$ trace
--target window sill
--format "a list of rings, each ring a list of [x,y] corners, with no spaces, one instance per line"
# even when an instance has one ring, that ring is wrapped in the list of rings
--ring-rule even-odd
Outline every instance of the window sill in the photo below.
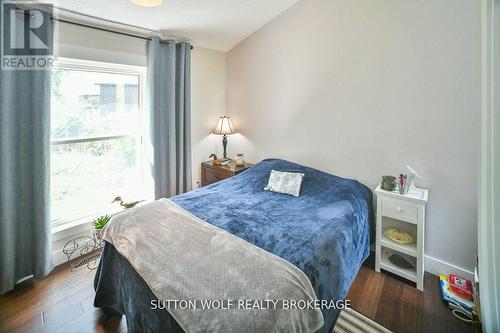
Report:
[[[85,219],[76,221],[52,228],[51,233],[52,231],[52,242],[58,241],[68,237],[91,229],[91,224],[89,220]]]
[[[88,216],[62,223],[59,223],[51,228],[52,236],[52,241],[57,241],[76,234],[92,229],[92,220],[96,217],[102,214],[96,214],[94,215]]]
[[[87,231],[92,229],[92,221],[96,218],[103,215],[107,214],[112,217],[117,215],[127,210],[117,205],[116,209],[101,212],[91,215],[80,218],[75,219],[64,222],[60,222],[55,225],[51,226],[52,240],[53,242],[75,235],[81,232]],[[138,207],[151,201],[145,201],[138,204]]]

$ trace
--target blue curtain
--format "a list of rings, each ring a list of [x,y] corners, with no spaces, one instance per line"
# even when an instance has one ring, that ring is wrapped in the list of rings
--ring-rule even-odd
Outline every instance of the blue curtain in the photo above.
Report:
[[[49,207],[50,203],[49,182],[50,117],[50,70],[0,70],[0,270],[0,295],[14,288],[18,280],[31,275],[35,278],[43,278],[52,270]],[[52,25],[43,33],[52,34]],[[5,27],[1,27],[2,33]]]
[[[161,41],[158,37],[154,37],[148,43],[148,99],[151,118],[150,119],[151,137],[154,153],[153,175],[155,183],[155,198],[170,197],[190,190],[192,185],[191,157],[190,106],[190,74],[191,52],[189,43],[175,43],[175,41]]]

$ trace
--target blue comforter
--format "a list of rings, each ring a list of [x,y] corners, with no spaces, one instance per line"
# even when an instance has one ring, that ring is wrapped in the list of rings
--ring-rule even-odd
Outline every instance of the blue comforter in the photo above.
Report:
[[[338,177],[310,168],[279,159],[267,159],[235,177],[171,198],[175,202],[198,217],[227,231],[288,261],[303,270],[309,278],[319,299],[332,300],[344,300],[361,265],[368,255],[373,228],[372,192],[357,181]],[[156,299],[145,283],[129,264],[107,243],[95,280],[96,292],[95,306],[109,308],[126,315],[129,331],[173,332],[182,331],[166,311],[149,311],[150,299]],[[280,171],[301,172],[305,174],[299,197],[264,191],[271,169]],[[327,332],[336,320],[339,312],[332,309],[323,311],[325,323],[320,332]],[[120,281],[110,276],[117,274],[121,277]]]

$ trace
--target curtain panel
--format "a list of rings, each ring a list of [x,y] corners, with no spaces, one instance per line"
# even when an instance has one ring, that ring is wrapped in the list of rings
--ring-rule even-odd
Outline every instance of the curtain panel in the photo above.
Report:
[[[0,294],[12,290],[20,279],[33,275],[37,279],[45,277],[52,269],[50,218],[49,214],[50,198],[49,188],[50,184],[50,69],[43,70],[0,70]],[[52,38],[54,25],[50,24],[42,32]],[[14,24],[9,27],[5,26],[0,27],[2,33],[11,27],[22,32],[22,28]],[[43,18],[49,20],[48,14]]]
[[[191,79],[191,53],[190,44],[183,42],[177,43],[171,40],[164,41],[154,36],[148,43],[148,98],[150,117],[151,141],[153,146],[154,158],[152,174],[155,182],[155,198],[170,197],[191,190],[192,184],[191,155],[190,83]]]

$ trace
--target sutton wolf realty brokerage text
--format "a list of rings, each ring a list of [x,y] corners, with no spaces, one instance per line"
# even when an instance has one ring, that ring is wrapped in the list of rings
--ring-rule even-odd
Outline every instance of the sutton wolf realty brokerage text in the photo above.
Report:
[[[350,300],[264,300],[234,300],[228,299],[226,300],[151,300],[151,309],[170,309],[193,310],[199,309],[214,310],[231,310],[235,309],[242,310],[268,310],[279,309],[288,310],[327,309],[339,309],[350,308]]]

